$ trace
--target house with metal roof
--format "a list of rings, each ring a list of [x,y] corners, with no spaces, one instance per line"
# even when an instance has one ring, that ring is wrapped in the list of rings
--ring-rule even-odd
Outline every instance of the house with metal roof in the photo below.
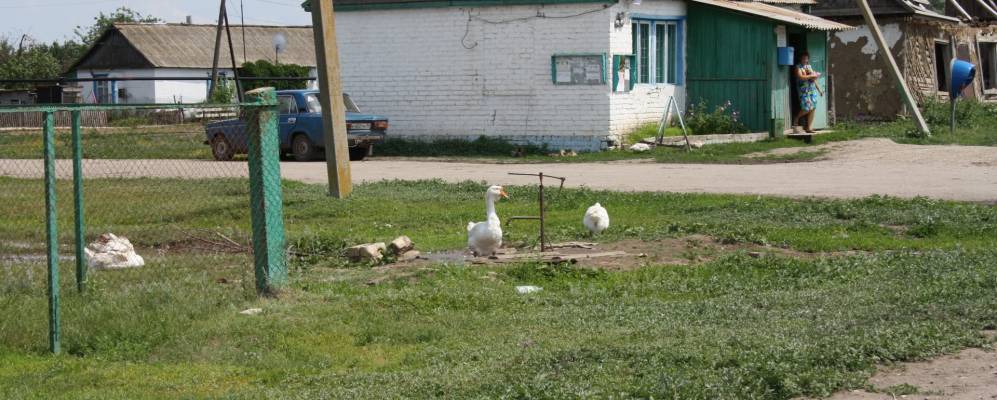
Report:
[[[997,84],[994,80],[997,64],[997,27],[993,22],[997,12],[991,12],[991,0],[948,0],[945,11],[933,9],[929,0],[869,0],[870,6],[910,89],[920,103],[934,99],[946,101],[948,97],[948,64],[953,57],[978,65],[982,76],[963,92],[966,97],[983,101],[997,101]],[[836,115],[848,119],[892,119],[907,113],[904,103],[887,71],[888,65],[878,54],[879,49],[853,0],[823,0],[812,8],[812,14],[855,26],[857,30],[834,33],[830,38],[829,47],[831,62],[829,69]]]
[[[595,150],[620,143],[623,137],[642,125],[659,121],[670,98],[684,109],[689,100],[720,104],[729,99],[753,131],[770,131],[774,118],[785,119],[783,105],[790,106],[784,90],[788,85],[788,67],[776,67],[777,26],[788,32],[812,32],[822,40],[826,31],[848,27],[801,13],[798,6],[811,0],[772,0],[780,5],[720,0],[485,0],[440,1],[418,0],[335,0],[336,20],[344,89],[364,103],[365,109],[392,117],[393,135],[422,139],[495,137],[521,143],[545,144],[554,149]]]
[[[197,103],[206,99],[210,83],[217,25],[117,23],[104,33],[96,42],[68,71],[68,75],[82,78],[103,77],[109,78],[146,77],[203,77],[204,81],[129,81],[125,80],[117,81],[85,82],[81,89],[81,101],[89,103],[147,104],[152,103]],[[265,60],[278,62],[273,43],[274,36],[281,35],[286,39],[286,46],[279,55],[279,62],[308,66],[314,69],[316,65],[312,31],[311,27],[257,26],[231,27],[236,66],[240,66],[247,61]],[[232,60],[225,45],[218,62],[220,74],[224,77],[233,77]]]
[[[725,0],[689,0],[688,29],[689,51],[687,77],[690,104],[705,102],[710,110],[719,105],[728,103],[739,112],[742,122],[754,131],[765,131],[776,137],[790,130],[794,124],[793,118],[799,110],[793,72],[799,55],[808,51],[811,64],[817,72],[825,73],[828,59],[826,44],[829,33],[850,30],[850,26],[813,16],[803,12],[803,8],[814,4],[813,0],[732,1]],[[828,101],[818,101],[812,128],[821,129],[828,127]],[[822,87],[827,88],[827,78],[823,76],[817,81]]]

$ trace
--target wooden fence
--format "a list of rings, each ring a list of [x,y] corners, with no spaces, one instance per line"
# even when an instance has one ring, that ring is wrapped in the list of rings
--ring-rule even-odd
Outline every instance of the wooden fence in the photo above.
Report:
[[[42,112],[10,112],[0,113],[0,128],[34,128],[42,126]],[[82,126],[87,127],[103,127],[108,125],[108,111],[86,110],[81,112]],[[57,127],[70,127],[72,123],[71,120],[71,115],[69,111],[58,111],[54,113],[55,119],[55,123]]]

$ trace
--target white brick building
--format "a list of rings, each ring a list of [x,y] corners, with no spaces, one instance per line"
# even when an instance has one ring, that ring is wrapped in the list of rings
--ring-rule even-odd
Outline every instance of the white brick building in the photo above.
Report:
[[[659,120],[669,96],[674,95],[681,107],[684,102],[685,2],[657,0],[586,1],[582,0],[514,1],[493,0],[456,2],[416,0],[336,0],[337,27],[344,88],[366,111],[390,116],[393,136],[427,139],[445,137],[476,138],[480,136],[499,137],[521,143],[547,144],[554,149],[596,150],[619,141],[622,136],[643,124]],[[622,62],[639,64],[624,80],[636,79],[632,89],[621,83],[614,88],[615,67]]]

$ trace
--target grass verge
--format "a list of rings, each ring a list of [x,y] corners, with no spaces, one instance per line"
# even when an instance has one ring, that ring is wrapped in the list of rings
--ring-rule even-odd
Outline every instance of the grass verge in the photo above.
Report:
[[[704,233],[731,243],[765,243],[807,251],[867,250],[858,254],[801,259],[733,253],[693,266],[654,265],[619,273],[526,263],[504,267],[431,266],[407,277],[372,286],[365,284],[372,270],[335,261],[343,245],[409,234],[422,249],[462,248],[466,221],[482,218],[481,183],[393,182],[360,185],[350,200],[331,200],[320,186],[285,183],[286,220],[292,243],[315,256],[297,259],[289,289],[278,299],[255,299],[250,258],[244,254],[209,253],[162,245],[177,241],[164,226],[239,232],[248,230],[245,181],[89,180],[90,235],[110,230],[133,238],[147,258],[147,266],[136,270],[92,272],[89,292],[75,293],[70,263],[62,263],[63,356],[46,356],[45,265],[29,259],[0,257],[0,392],[13,399],[270,398],[593,398],[784,399],[802,395],[823,396],[841,388],[861,386],[879,363],[919,359],[987,342],[978,331],[997,327],[997,209],[991,206],[917,199],[797,200],[750,196],[607,192],[571,189],[552,195],[550,231],[558,239],[583,239],[579,218],[587,205],[600,200],[613,214],[614,227],[598,240],[646,239]],[[2,178],[0,213],[0,243],[40,241],[39,181]],[[501,216],[534,212],[533,188],[509,187],[514,200],[498,204]],[[535,234],[532,226],[510,229],[509,240],[526,242]],[[528,296],[516,295],[515,285],[539,285],[545,290]],[[60,226],[68,232],[70,212],[62,202]],[[264,313],[248,317],[237,312],[249,307],[263,307]],[[2,255],[25,249],[0,248]]]

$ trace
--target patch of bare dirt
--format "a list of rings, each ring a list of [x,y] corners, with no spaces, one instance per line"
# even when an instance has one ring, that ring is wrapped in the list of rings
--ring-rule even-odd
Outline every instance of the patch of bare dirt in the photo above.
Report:
[[[859,390],[841,392],[832,396],[830,400],[890,400],[902,398],[922,400],[970,400],[997,399],[997,352],[974,348],[964,350],[955,354],[943,356],[929,361],[908,363],[882,368],[869,380],[869,384],[875,391]],[[991,339],[995,337],[995,331],[983,332]],[[903,394],[915,390],[915,394]]]
[[[429,252],[416,260],[395,263],[363,270],[351,268],[334,271],[335,280],[358,280],[374,285],[401,279],[413,281],[428,273],[432,273],[438,264],[451,264],[489,266],[499,266],[512,263],[536,261],[552,263],[569,262],[580,268],[592,268],[615,272],[632,270],[653,265],[697,265],[727,254],[743,251],[753,257],[778,256],[782,257],[813,258],[821,256],[851,254],[851,252],[833,253],[810,253],[775,247],[744,243],[726,243],[713,237],[702,235],[692,235],[684,237],[647,241],[633,239],[608,243],[571,242],[564,244],[556,244],[551,252],[541,253],[528,249],[503,249],[495,259],[472,257],[464,251]]]
[[[760,159],[776,157],[782,157],[804,153],[820,152],[822,154],[810,161],[817,161],[824,160],[829,158],[829,154],[837,151],[846,146],[848,142],[833,142],[815,146],[791,147],[778,148],[766,151],[750,153],[742,156],[743,158],[752,159]]]

